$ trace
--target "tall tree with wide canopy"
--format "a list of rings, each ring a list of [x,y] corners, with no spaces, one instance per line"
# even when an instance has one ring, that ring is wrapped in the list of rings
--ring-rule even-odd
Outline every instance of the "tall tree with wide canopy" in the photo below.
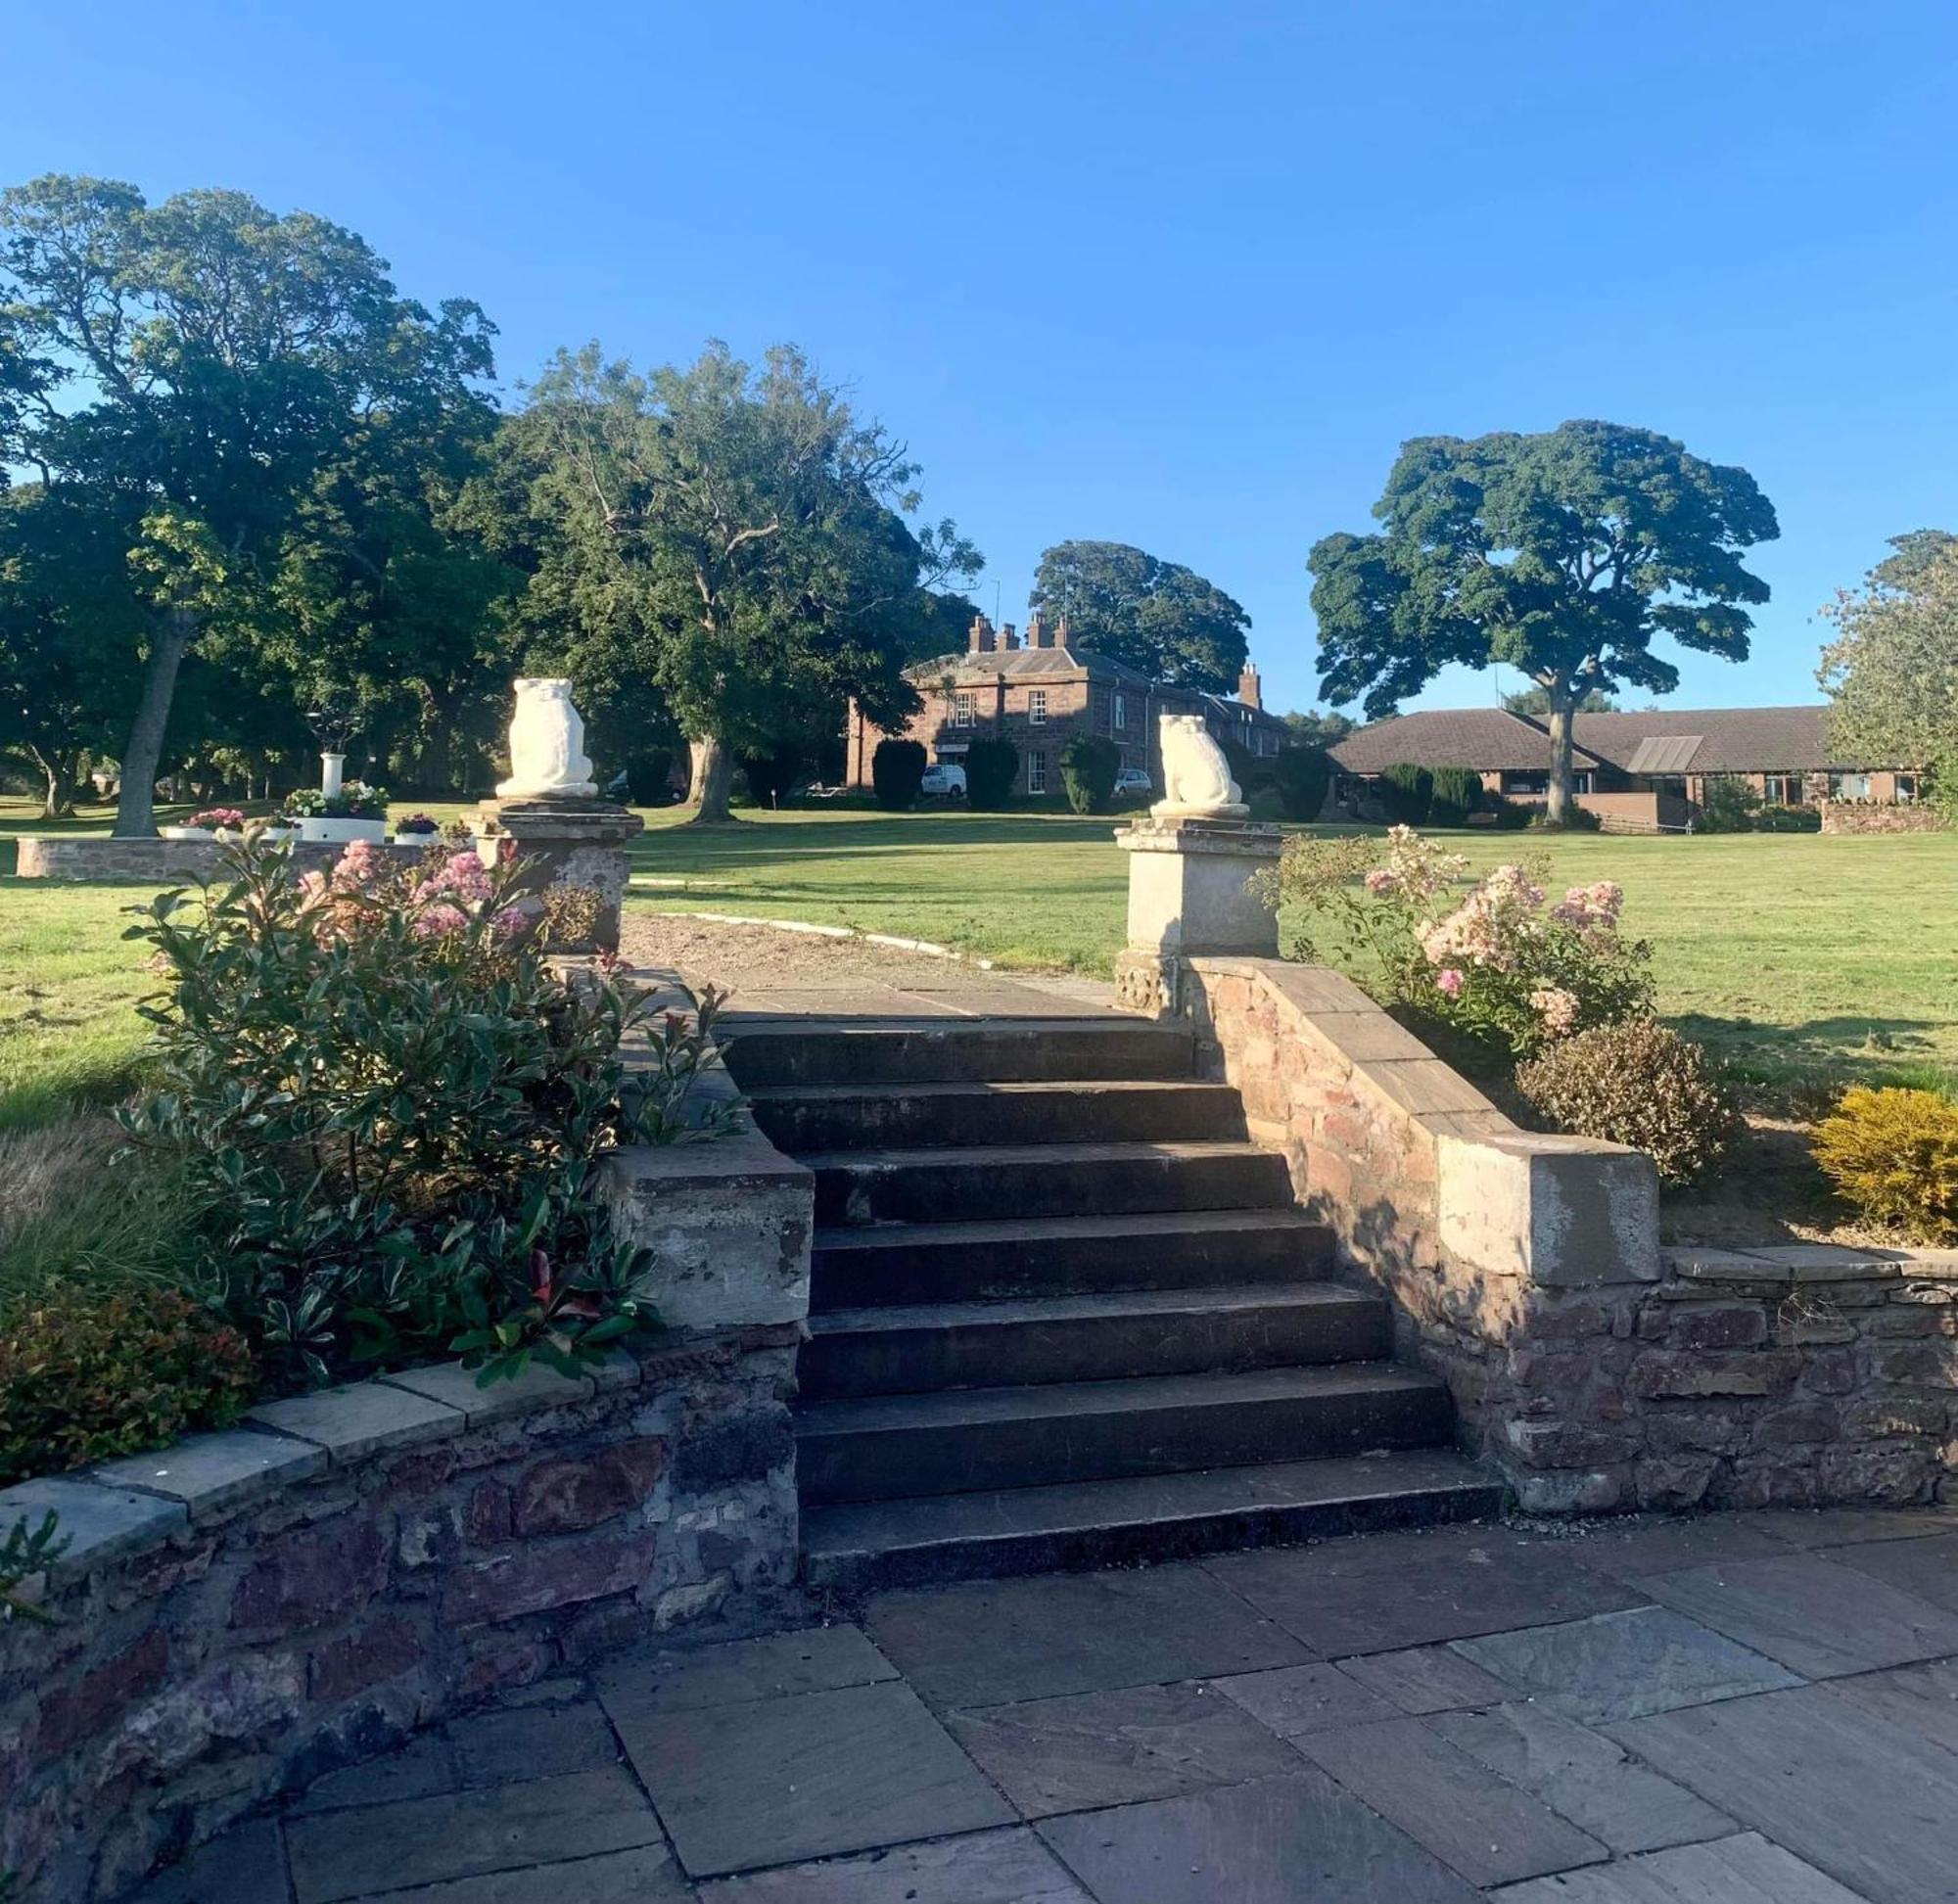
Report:
[[[1329,534],[1310,551],[1324,694],[1337,703],[1361,696],[1372,719],[1386,714],[1451,664],[1515,667],[1543,690],[1552,754],[1547,815],[1556,823],[1569,815],[1572,779],[1572,714],[1588,695],[1629,684],[1664,694],[1677,686],[1678,670],[1650,649],[1656,634],[1736,662],[1748,658],[1750,606],[1767,601],[1769,586],[1742,564],[1742,552],[1780,534],[1772,506],[1746,470],[1706,463],[1657,433],[1599,421],[1572,421],[1549,433],[1415,439],[1404,445],[1374,514],[1384,526],[1377,534]]]
[[[836,712],[853,696],[873,721],[888,725],[914,711],[918,698],[902,673],[920,593],[949,577],[974,575],[982,560],[950,521],[912,531],[903,518],[917,509],[916,465],[880,425],[859,420],[839,391],[823,383],[798,349],[777,346],[754,368],[716,342],[686,370],[667,365],[645,378],[592,347],[557,358],[535,388],[529,418],[541,437],[543,495],[575,513],[594,568],[603,571],[609,541],[645,590],[653,674],[692,751],[691,800],[699,821],[725,821],[736,757],[767,752],[822,707]]]
[[[1049,547],[1042,555],[1028,605],[1053,623],[1065,613],[1075,641],[1083,648],[1132,667],[1148,675],[1194,691],[1227,692],[1235,688],[1247,656],[1248,612],[1221,589],[1187,567],[1162,560],[1133,546],[1109,541],[1072,540]]]
[[[383,260],[357,236],[310,213],[274,214],[239,192],[188,191],[153,208],[128,184],[51,175],[0,194],[0,339],[10,363],[0,460],[31,465],[52,489],[81,484],[117,502],[126,520],[127,558],[146,604],[141,692],[120,750],[123,774],[117,834],[146,834],[179,670],[188,652],[215,626],[246,632],[262,613],[285,535],[319,473],[379,423],[485,404],[474,382],[490,374],[490,327],[475,304],[452,300],[434,313],[396,295]]]
[[[1941,802],[1958,807],[1958,538],[1935,531],[1922,531],[1890,540],[1897,553],[1877,566],[1860,592],[1844,592],[1825,611],[1837,625],[1837,637],[1824,649],[1817,677],[1831,697],[1830,725],[1833,750],[1845,764],[1934,768]]]

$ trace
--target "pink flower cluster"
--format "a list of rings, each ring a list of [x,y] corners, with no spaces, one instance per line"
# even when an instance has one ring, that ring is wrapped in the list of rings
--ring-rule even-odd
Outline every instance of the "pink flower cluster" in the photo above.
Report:
[[[235,830],[244,827],[246,816],[239,809],[219,808],[200,812],[191,816],[187,823],[192,828]]]
[[[1611,931],[1617,927],[1624,897],[1621,886],[1609,881],[1601,881],[1591,885],[1569,888],[1562,902],[1553,908],[1551,916],[1558,921],[1583,931]]]
[[[1533,990],[1528,996],[1530,1004],[1540,1015],[1546,1032],[1553,1037],[1564,1036],[1575,1028],[1581,1004],[1575,995],[1562,988],[1546,987]]]
[[[414,883],[406,897],[416,915],[411,929],[419,937],[438,936],[465,929],[473,912],[490,899],[491,888],[489,876],[476,853],[465,851],[450,855],[440,866]]]
[[[1516,927],[1542,904],[1544,895],[1519,866],[1508,863],[1493,870],[1457,909],[1422,930],[1419,942],[1431,966],[1458,969],[1467,964],[1508,972],[1515,963]]]

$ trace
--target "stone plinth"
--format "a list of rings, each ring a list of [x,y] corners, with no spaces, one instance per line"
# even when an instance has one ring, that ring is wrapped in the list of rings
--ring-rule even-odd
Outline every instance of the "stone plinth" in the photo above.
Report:
[[[484,800],[478,807],[488,826],[478,845],[487,860],[493,850],[496,864],[512,859],[523,867],[518,890],[541,897],[547,905],[545,950],[560,952],[616,952],[619,943],[620,909],[629,875],[628,843],[643,829],[644,820],[622,806],[596,799]],[[578,899],[579,889],[595,896],[590,904]]]
[[[1150,813],[1116,831],[1117,844],[1130,855],[1127,945],[1115,963],[1117,1005],[1156,1014],[1176,1009],[1182,959],[1194,954],[1273,956],[1278,949],[1275,906],[1252,884],[1257,874],[1276,865],[1283,838],[1278,826],[1231,818]]]

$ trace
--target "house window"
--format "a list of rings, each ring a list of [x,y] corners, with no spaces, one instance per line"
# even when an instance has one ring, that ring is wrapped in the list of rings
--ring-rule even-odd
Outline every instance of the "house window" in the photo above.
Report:
[[[1894,799],[1901,804],[1913,804],[1917,798],[1917,780],[1915,774],[1897,773],[1894,777]]]
[[[959,691],[955,696],[953,724],[956,727],[973,727],[976,720],[975,697],[971,692]]]
[[[1035,750],[1028,754],[1026,764],[1028,793],[1033,795],[1044,794],[1048,791],[1048,758],[1045,751]]]
[[[1768,774],[1763,777],[1763,793],[1767,802],[1774,805],[1791,806],[1803,804],[1803,783],[1799,774]]]
[[[1831,776],[1832,796],[1839,801],[1867,802],[1871,796],[1871,784],[1869,773],[1836,773]]]
[[[1029,722],[1033,725],[1042,725],[1048,722],[1048,699],[1046,690],[1029,690],[1027,707]]]
[[[1113,714],[1113,725],[1116,730],[1126,729],[1126,700],[1124,694],[1118,691],[1113,694],[1112,704]]]
[[[1595,791],[1594,776],[1592,770],[1576,770],[1572,776],[1572,792],[1579,795],[1589,795]]]
[[[1539,772],[1506,771],[1502,775],[1502,790],[1506,795],[1532,796],[1541,797],[1548,794],[1548,774]]]

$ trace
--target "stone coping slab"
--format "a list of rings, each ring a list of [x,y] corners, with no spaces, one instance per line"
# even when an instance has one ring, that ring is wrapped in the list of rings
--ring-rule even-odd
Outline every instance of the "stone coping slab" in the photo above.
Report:
[[[1675,1246],[1662,1251],[1663,1267],[1672,1276],[1695,1280],[1801,1283],[1917,1277],[1958,1279],[1958,1250],[1822,1244],[1799,1244],[1736,1247]]]

